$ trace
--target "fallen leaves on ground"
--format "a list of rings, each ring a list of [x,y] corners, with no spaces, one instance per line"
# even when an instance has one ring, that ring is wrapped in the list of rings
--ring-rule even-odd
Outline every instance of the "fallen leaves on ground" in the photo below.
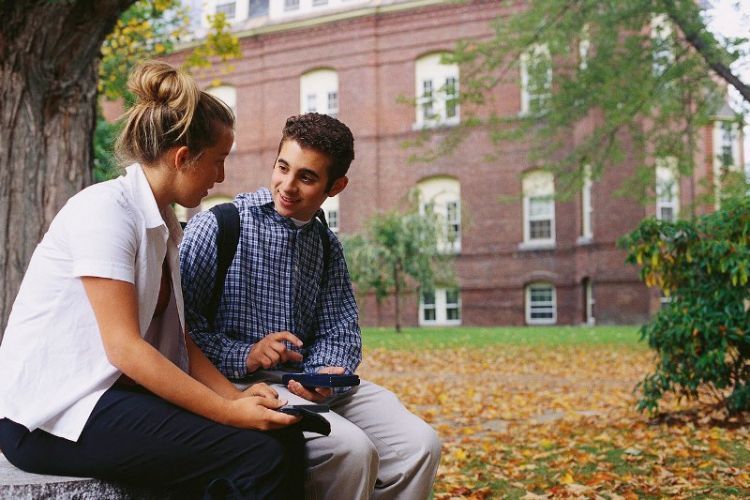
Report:
[[[485,349],[469,349],[397,351],[380,349],[367,351],[359,375],[394,391],[407,407],[432,425],[443,440],[443,454],[433,494],[437,500],[456,498],[484,499],[491,498],[595,498],[599,499],[674,498],[742,498],[750,496],[750,429],[742,420],[721,424],[687,402],[666,401],[670,417],[654,420],[635,411],[637,396],[633,389],[654,364],[653,354],[645,350],[611,347],[557,347],[492,346]]]

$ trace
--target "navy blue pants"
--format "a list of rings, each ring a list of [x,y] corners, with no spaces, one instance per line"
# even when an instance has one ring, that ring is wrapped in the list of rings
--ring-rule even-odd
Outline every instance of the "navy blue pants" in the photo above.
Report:
[[[136,485],[167,487],[181,492],[181,497],[196,498],[302,499],[305,465],[304,439],[298,426],[267,432],[248,430],[222,425],[184,410],[163,400],[142,388],[117,384],[106,392],[98,402],[77,442],[57,437],[39,429],[30,432],[23,426],[7,419],[0,419],[0,448],[9,461],[20,469],[34,473],[90,477]]]

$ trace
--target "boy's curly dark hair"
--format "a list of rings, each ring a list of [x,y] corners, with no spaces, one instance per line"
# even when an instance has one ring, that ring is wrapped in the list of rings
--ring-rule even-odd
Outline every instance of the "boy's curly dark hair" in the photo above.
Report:
[[[328,156],[331,161],[328,172],[329,176],[326,190],[329,190],[337,179],[346,175],[354,156],[354,138],[349,128],[339,120],[327,115],[316,113],[306,113],[288,118],[284,127],[282,137],[279,146],[279,151],[286,140],[295,140],[301,147],[315,150]]]

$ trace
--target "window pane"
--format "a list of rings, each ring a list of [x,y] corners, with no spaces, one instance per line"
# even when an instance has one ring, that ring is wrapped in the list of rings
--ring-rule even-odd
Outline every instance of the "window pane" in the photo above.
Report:
[[[550,198],[545,196],[546,197],[529,197],[529,217],[549,216],[552,212],[553,202]]]
[[[448,77],[445,83],[446,105],[446,118],[452,118],[457,116],[457,79],[454,77]]]
[[[530,239],[551,239],[551,220],[536,220],[534,221],[530,221],[530,228],[529,235]]]
[[[530,319],[555,319],[554,288],[549,285],[535,285],[530,287],[529,292],[529,312]]]
[[[424,291],[422,294],[422,301],[424,306],[428,306],[430,305],[434,306],[435,302],[435,295],[434,291]]]
[[[249,18],[256,17],[268,15],[269,7],[269,0],[249,0],[248,13]]]
[[[229,3],[216,4],[216,12],[217,14],[221,13],[225,15],[227,19],[234,19],[235,15],[236,2],[227,2]]]
[[[456,307],[447,307],[446,310],[446,316],[448,320],[460,320],[460,310]]]
[[[458,304],[459,291],[456,289],[449,289],[447,290],[446,291],[446,304],[449,306],[453,305],[454,306]]]
[[[666,221],[674,221],[674,212],[672,207],[667,206],[664,206],[660,207],[660,219]]]
[[[317,102],[316,95],[314,94],[310,94],[308,95],[307,96],[307,107],[306,112],[316,112],[317,110],[317,105],[316,107]]]
[[[299,7],[299,0],[284,0],[284,10],[288,11],[293,10],[297,10]]]
[[[328,226],[334,233],[338,232],[339,225],[338,218],[338,210],[330,210],[326,215]]]
[[[328,0],[313,0],[312,5],[315,6],[321,6],[326,5],[328,4]]]
[[[435,321],[436,319],[436,313],[434,307],[430,308],[425,307],[423,311],[423,320],[426,321]]]
[[[338,94],[335,90],[331,92],[328,92],[328,112],[327,114],[333,117],[336,117],[338,110]]]

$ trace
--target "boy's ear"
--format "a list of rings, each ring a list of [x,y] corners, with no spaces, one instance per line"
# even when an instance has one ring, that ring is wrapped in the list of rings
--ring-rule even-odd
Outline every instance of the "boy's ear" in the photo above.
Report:
[[[347,186],[348,182],[348,177],[343,176],[334,181],[332,186],[327,193],[330,198],[340,193]]]
[[[174,156],[174,165],[177,170],[181,170],[187,166],[188,166],[190,157],[189,150],[187,146],[181,146],[176,149]]]

